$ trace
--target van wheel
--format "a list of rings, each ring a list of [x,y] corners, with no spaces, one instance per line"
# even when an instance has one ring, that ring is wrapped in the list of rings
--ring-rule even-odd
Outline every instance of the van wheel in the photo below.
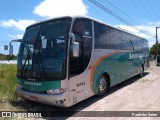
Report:
[[[108,87],[106,78],[103,74],[99,81],[98,90],[98,96],[102,96],[106,93],[107,89],[107,85]]]
[[[140,69],[140,73],[139,76],[142,77],[144,76],[144,69],[143,64]]]

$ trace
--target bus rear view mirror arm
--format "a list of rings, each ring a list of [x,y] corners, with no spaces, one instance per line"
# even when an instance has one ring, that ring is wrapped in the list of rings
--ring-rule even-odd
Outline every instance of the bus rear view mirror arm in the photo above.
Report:
[[[74,33],[69,33],[69,37],[71,38],[72,43],[76,42],[75,41],[75,37]]]
[[[21,39],[14,39],[16,40],[11,40],[9,44],[9,55],[13,55],[13,47],[12,42],[21,42]]]
[[[72,42],[72,43],[77,42],[82,42],[82,40],[81,39],[77,39],[76,35],[73,33],[69,33],[69,36]]]

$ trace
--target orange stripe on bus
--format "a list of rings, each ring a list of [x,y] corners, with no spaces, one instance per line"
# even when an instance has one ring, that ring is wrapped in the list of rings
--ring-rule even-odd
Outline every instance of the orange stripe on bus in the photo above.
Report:
[[[99,59],[98,59],[94,65],[93,65],[90,77],[90,87],[93,93],[94,93],[93,88],[92,84],[93,86],[93,79],[95,70],[98,65],[106,58],[114,54],[121,52],[121,50],[113,52],[112,52],[103,56]]]

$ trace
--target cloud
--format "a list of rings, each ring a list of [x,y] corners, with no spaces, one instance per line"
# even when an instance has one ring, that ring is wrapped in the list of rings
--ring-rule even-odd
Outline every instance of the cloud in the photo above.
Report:
[[[137,35],[145,38],[152,38],[155,35],[155,28],[153,26],[135,26],[137,29],[134,29],[134,28],[127,25],[120,24],[120,25],[115,25],[115,27],[121,28],[125,30],[134,34],[138,35]],[[146,31],[146,30],[149,31],[149,34],[141,32],[141,31]],[[138,31],[137,29],[139,29]],[[141,31],[139,31],[140,29]],[[152,35],[151,37],[150,35]]]
[[[21,34],[17,35],[9,35],[9,37],[11,37],[13,39],[22,39],[23,35],[24,34]]]
[[[45,0],[42,2],[37,6],[35,8],[33,12],[34,13],[43,17],[45,17],[49,18],[62,16],[73,15],[85,15],[88,13],[87,9],[88,7],[84,5],[85,4],[81,1],[83,0]]]
[[[0,26],[3,27],[8,28],[12,27],[18,30],[24,31],[26,27],[36,22],[35,20],[27,20],[23,19],[25,20],[20,20],[16,21],[12,19],[10,19],[6,21],[5,20],[1,20],[0,22]]]
[[[121,24],[119,25],[115,25],[115,27],[118,27],[128,31],[134,34],[147,39],[149,41],[149,45],[150,47],[154,44],[155,44],[156,41],[155,36],[156,34],[155,33],[156,31],[155,26],[159,24],[160,23],[154,23],[153,22],[151,26],[151,23],[148,24],[143,26],[134,26],[137,28],[141,30],[142,31],[149,31],[147,33],[143,33],[129,26]],[[160,41],[160,30],[158,30],[159,39]],[[154,24],[154,27],[153,25]]]
[[[149,22],[148,25],[151,26],[156,26],[154,27],[159,26],[160,26],[160,22]]]

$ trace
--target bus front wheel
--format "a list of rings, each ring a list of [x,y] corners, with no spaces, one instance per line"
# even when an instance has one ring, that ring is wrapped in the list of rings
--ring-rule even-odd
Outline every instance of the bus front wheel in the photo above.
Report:
[[[106,78],[103,74],[99,81],[98,90],[98,96],[102,96],[106,93],[107,89],[107,85],[108,87]]]
[[[139,73],[140,77],[142,77],[144,76],[144,68],[142,64],[141,66],[140,71],[140,75]]]

